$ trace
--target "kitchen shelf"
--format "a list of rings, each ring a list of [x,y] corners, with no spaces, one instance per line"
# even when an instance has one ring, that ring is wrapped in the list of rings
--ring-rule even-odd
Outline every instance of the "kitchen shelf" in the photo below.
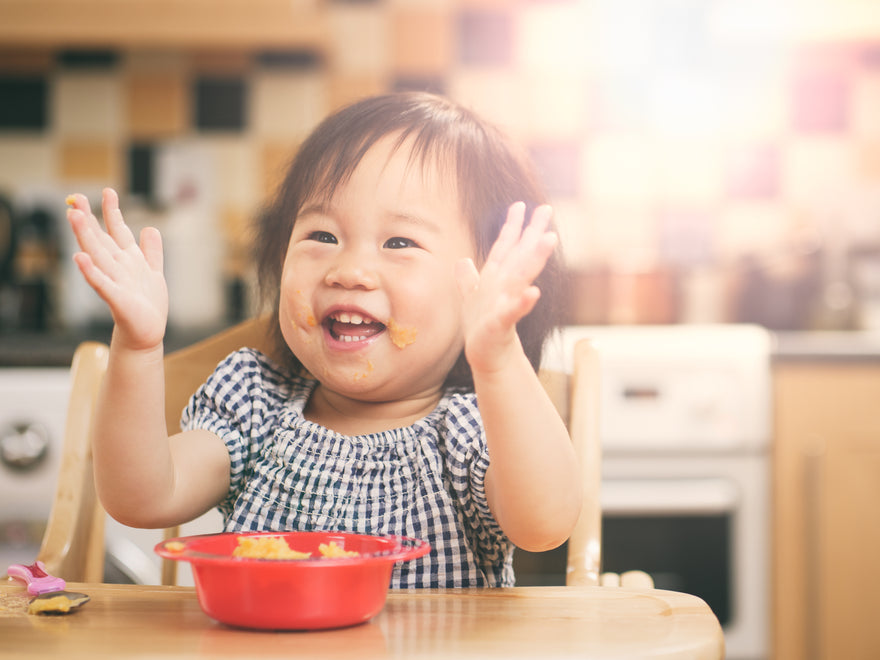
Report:
[[[320,0],[81,0],[0,0],[0,42],[6,47],[97,48],[215,48],[270,49],[274,48],[320,50],[326,42],[326,21]]]

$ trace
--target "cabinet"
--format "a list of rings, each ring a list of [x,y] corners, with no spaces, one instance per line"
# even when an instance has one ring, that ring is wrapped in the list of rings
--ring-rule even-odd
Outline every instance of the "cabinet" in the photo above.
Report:
[[[773,620],[775,660],[823,660],[880,658],[880,447],[880,362],[823,361],[819,359],[776,364],[774,371],[776,426],[774,453],[774,585]]]
[[[319,0],[78,0],[0,0],[0,42],[6,46],[116,48],[259,48],[319,48],[326,39],[325,13]]]

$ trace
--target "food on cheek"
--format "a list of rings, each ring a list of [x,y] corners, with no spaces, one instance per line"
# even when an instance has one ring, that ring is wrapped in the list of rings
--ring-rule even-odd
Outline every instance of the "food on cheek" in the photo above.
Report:
[[[390,318],[387,325],[392,343],[399,348],[403,348],[414,343],[417,333],[416,327],[405,327],[401,326],[392,318]]]
[[[301,330],[317,327],[318,323],[313,310],[307,302],[301,291],[297,290],[294,294],[286,297],[286,303],[287,317],[290,323]]]

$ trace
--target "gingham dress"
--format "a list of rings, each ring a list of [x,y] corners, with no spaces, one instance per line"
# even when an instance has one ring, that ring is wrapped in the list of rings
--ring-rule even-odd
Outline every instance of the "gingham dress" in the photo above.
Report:
[[[192,398],[182,417],[182,429],[207,429],[223,439],[230,453],[230,490],[219,508],[224,517],[226,531],[273,530],[335,530],[361,533],[402,535],[427,540],[433,549],[424,558],[396,564],[391,581],[392,588],[431,587],[512,586],[514,579],[511,563],[513,548],[490,513],[483,486],[489,456],[474,393],[447,391],[433,412],[409,427],[360,436],[344,436],[304,419],[302,412],[317,381],[285,375],[262,354],[245,348],[227,357]]]

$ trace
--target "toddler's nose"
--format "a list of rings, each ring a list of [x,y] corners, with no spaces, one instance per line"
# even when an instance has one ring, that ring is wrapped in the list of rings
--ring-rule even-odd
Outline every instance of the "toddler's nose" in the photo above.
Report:
[[[327,272],[325,279],[325,284],[350,289],[359,289],[370,290],[376,288],[378,284],[377,272],[364,260],[351,255],[338,259]]]

